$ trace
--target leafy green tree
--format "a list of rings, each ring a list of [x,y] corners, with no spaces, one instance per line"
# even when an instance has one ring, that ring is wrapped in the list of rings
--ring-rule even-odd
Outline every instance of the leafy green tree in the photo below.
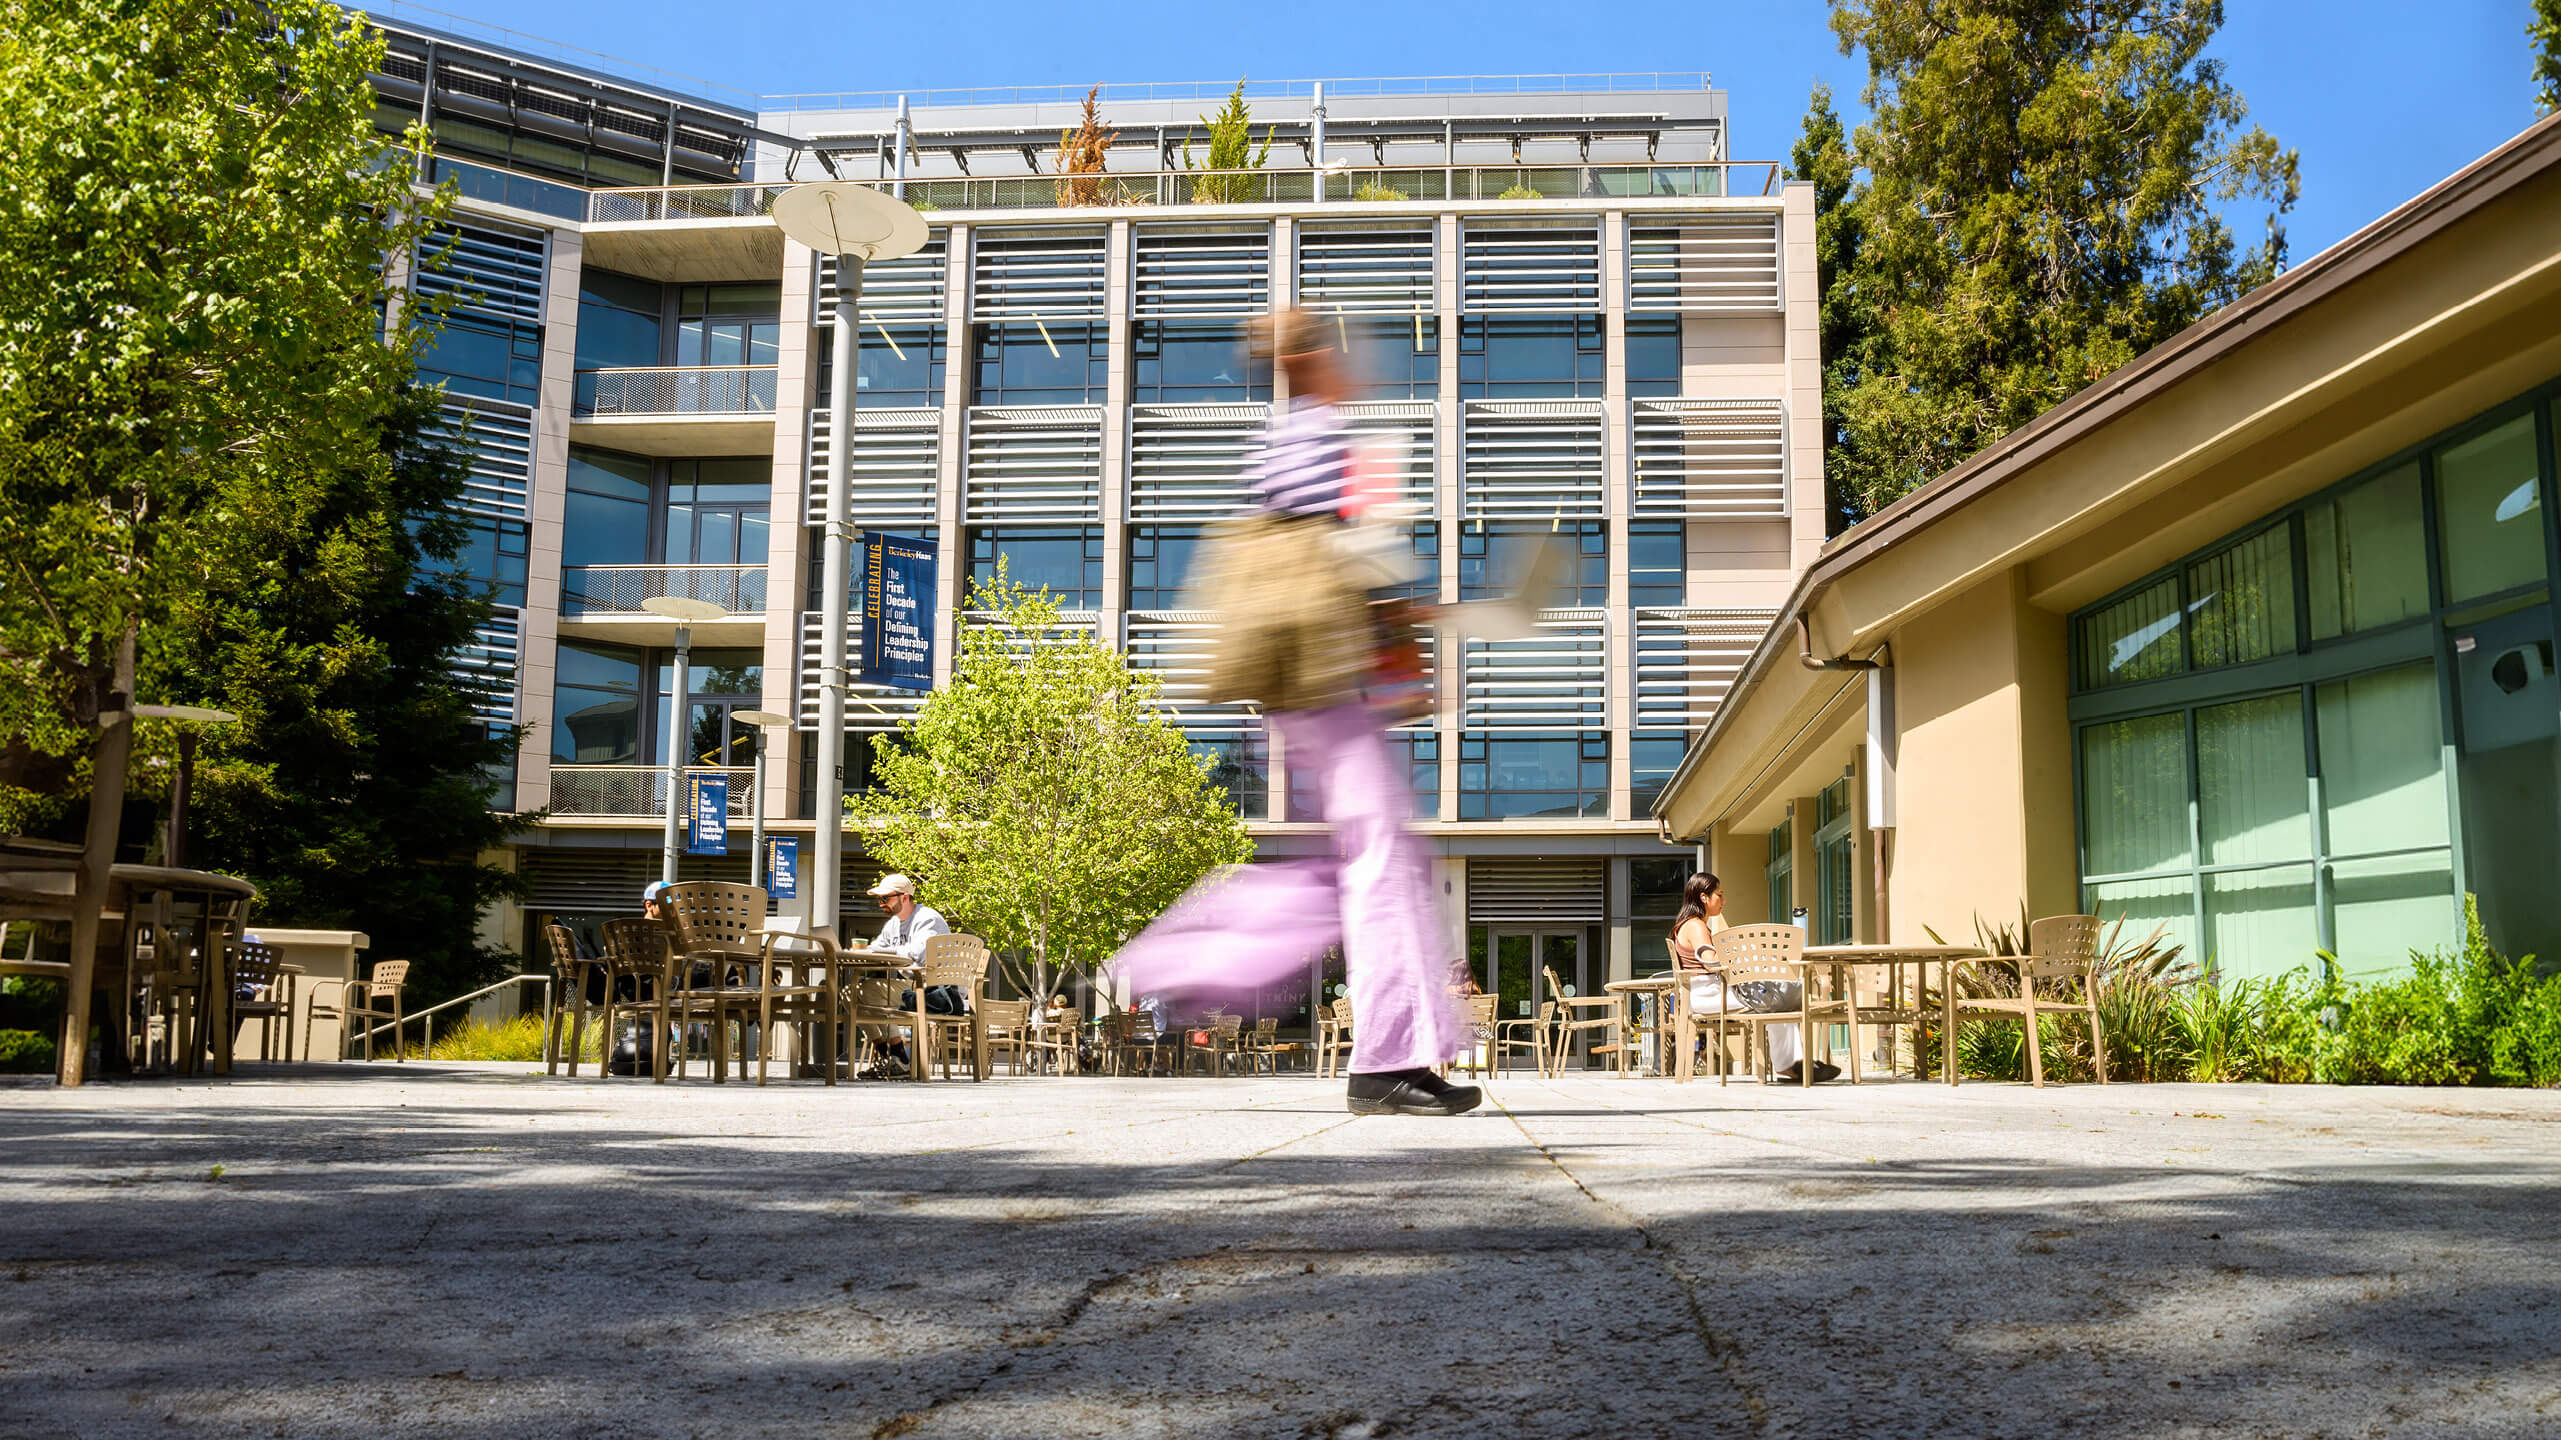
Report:
[[[135,692],[163,702],[201,699],[208,678],[172,664],[189,599],[230,585],[233,530],[263,508],[355,472],[389,476],[382,423],[412,371],[414,334],[384,344],[385,254],[408,253],[444,207],[413,192],[409,171],[377,131],[369,76],[382,47],[360,16],[314,0],[226,8],[190,0],[0,0],[0,165],[11,180],[0,236],[0,568],[0,829],[63,825],[84,798],[89,815],[74,963],[91,935],[128,783]],[[74,1046],[64,1073],[76,1081],[82,1048]]]
[[[1250,857],[1252,846],[1238,813],[1207,780],[1203,764],[1156,706],[1159,686],[1118,652],[1060,623],[1058,606],[1046,591],[1029,592],[1002,575],[974,591],[969,608],[992,614],[992,623],[964,630],[952,678],[897,735],[876,737],[876,788],[846,801],[872,855],[919,878],[930,903],[999,952],[1019,993],[1035,994],[1042,966],[1060,974],[1093,970],[1205,874]]]
[[[2561,109],[2561,0],[2534,0],[2527,33],[2536,50],[2533,71],[2537,114],[2548,114]]]
[[[1835,533],[1859,517],[1855,497],[1844,488],[1839,468],[1830,462],[1845,429],[1841,398],[1856,384],[1866,361],[1870,330],[1856,283],[1861,236],[1861,211],[1852,200],[1855,176],[1847,136],[1833,104],[1830,88],[1818,82],[1812,92],[1802,133],[1790,153],[1790,177],[1814,186],[1820,352],[1824,360],[1823,433],[1827,461],[1826,480],[1829,527]]]
[[[476,581],[434,573],[455,558],[464,534],[452,505],[463,496],[468,464],[439,438],[437,390],[411,386],[375,422],[378,448],[392,463],[355,465],[250,497],[209,542],[207,583],[183,587],[156,691],[186,694],[239,715],[239,722],[206,730],[190,824],[197,853],[261,887],[260,914],[278,922],[369,932],[380,952],[412,960],[413,1009],[465,991],[513,969],[508,952],[482,946],[475,931],[481,911],[515,884],[507,872],[479,861],[526,822],[505,813],[495,777],[512,768],[514,738],[475,717],[476,691],[456,676],[451,662],[490,610]]]
[[[1209,133],[1206,163],[1200,168],[1208,172],[1241,172],[1262,170],[1271,151],[1273,130],[1269,127],[1259,150],[1251,145],[1250,110],[1244,97],[1245,80],[1241,77],[1215,116],[1198,117]],[[1250,175],[1239,173],[1206,173],[1192,183],[1194,203],[1243,203],[1266,199]],[[1185,171],[1194,170],[1189,140],[1185,141],[1182,154]]]
[[[1856,195],[1858,246],[1851,285],[1865,337],[1853,345],[1858,367],[1839,399],[1838,479],[1864,513],[1889,503],[2277,273],[2286,254],[2279,219],[2297,197],[2296,154],[2245,121],[2245,103],[2205,51],[2223,19],[2219,0],[1835,0],[1832,24],[1845,54],[1866,53],[1870,120],[1857,131],[1850,154],[1866,182]],[[2265,239],[2243,246],[2223,214],[2244,200],[2267,205]]]

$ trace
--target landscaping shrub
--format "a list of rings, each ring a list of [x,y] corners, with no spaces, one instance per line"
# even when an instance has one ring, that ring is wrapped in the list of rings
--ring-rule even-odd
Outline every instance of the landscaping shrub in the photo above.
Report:
[[[543,1057],[543,1017],[538,1013],[522,1015],[496,1024],[469,1021],[437,1035],[424,1057],[441,1061],[540,1062]],[[591,1017],[580,1049],[581,1059],[594,1060],[603,1056],[604,1028]],[[414,1041],[402,1049],[407,1058],[422,1058]],[[564,1052],[569,1041],[565,1028],[562,1041]]]
[[[1538,191],[1525,185],[1515,184],[1506,188],[1495,197],[1500,200],[1542,199]]]
[[[56,1069],[56,1043],[50,1035],[28,1030],[0,1030],[0,1073],[21,1074],[50,1074]]]
[[[2199,975],[2158,927],[2142,939],[2128,939],[2122,918],[2103,935],[2097,993],[2112,1079],[2415,1085],[2561,1085],[2561,974],[2542,976],[2532,957],[2512,961],[2498,954],[2480,927],[2477,908],[2467,900],[2465,943],[2453,954],[2413,954],[2410,974],[2358,983],[2342,978],[2336,957],[2321,952],[2319,974],[2307,967],[2272,978],[2217,980]],[[1994,1080],[2025,1079],[2028,1059],[2022,1029],[2015,1020],[1970,1021],[1961,1029],[1957,1060],[1963,1074]],[[2087,1029],[2070,1016],[2042,1020],[2047,1078],[2090,1079]],[[2026,916],[2015,925],[1976,923],[1976,943],[1997,957],[2025,950]],[[2015,977],[1979,967],[1960,978],[1960,994],[2014,993]],[[1936,1027],[1923,1025],[1916,1036],[1924,1075],[1936,1069]]]
[[[1409,198],[1406,192],[1375,181],[1367,181],[1354,188],[1352,200],[1359,201],[1399,202]]]

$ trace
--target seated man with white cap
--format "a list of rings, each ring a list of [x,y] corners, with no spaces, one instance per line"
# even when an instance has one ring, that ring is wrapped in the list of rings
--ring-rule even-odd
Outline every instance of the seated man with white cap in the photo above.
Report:
[[[897,954],[913,961],[920,961],[932,936],[952,934],[948,921],[936,910],[917,901],[914,882],[907,874],[887,873],[867,892],[890,919],[869,948],[875,951]],[[885,1058],[877,1073],[885,1078],[903,1073],[910,1061],[905,1039],[885,1031],[874,1035],[875,1042]],[[914,1004],[913,992],[907,992],[900,997],[901,1008]],[[928,995],[928,1009],[936,1008]]]

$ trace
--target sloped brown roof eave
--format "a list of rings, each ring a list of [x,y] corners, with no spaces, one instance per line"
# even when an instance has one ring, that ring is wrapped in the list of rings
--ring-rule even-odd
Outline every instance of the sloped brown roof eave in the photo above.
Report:
[[[1649,813],[1659,819],[1726,728],[1728,716],[1796,641],[1797,626],[1817,596],[1842,576],[1889,550],[1904,537],[2000,487],[2048,458],[2251,343],[2256,337],[2391,263],[2561,163],[2561,112],[2546,117],[2427,190],[2249,294],[2204,318],[1830,541],[1796,582],[1761,642],[1755,647],[1709,725],[1659,792]]]

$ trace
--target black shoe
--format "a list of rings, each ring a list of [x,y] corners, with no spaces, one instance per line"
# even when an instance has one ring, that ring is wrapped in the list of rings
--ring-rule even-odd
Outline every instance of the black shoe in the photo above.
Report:
[[[1346,1106],[1353,1115],[1411,1114],[1416,1115],[1457,1115],[1477,1107],[1483,1096],[1478,1086],[1452,1086],[1432,1071],[1427,1068],[1351,1075]]]
[[[1769,1084],[1803,1085],[1802,1061],[1801,1061],[1771,1075]],[[1842,1073],[1839,1067],[1823,1062],[1814,1062],[1813,1083],[1824,1083],[1837,1078]]]

